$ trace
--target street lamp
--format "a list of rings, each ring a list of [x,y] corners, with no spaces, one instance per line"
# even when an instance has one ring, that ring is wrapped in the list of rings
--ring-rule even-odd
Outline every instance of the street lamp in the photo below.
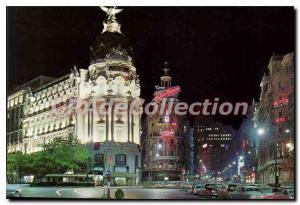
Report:
[[[286,128],[285,133],[289,133],[290,131],[291,130],[287,129]]]
[[[265,130],[263,128],[259,128],[257,131],[258,135],[262,136],[263,134],[264,136]]]
[[[233,165],[237,164],[236,163],[236,161],[233,161]]]

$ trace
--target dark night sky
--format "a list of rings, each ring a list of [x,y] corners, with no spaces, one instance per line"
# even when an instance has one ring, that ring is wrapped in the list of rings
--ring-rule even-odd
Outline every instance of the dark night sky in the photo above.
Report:
[[[167,58],[173,79],[173,85],[178,84],[182,89],[180,99],[189,103],[215,97],[232,102],[241,101],[251,102],[252,97],[258,98],[260,91],[259,85],[261,77],[266,70],[269,59],[273,52],[277,54],[283,54],[294,51],[294,8],[290,7],[126,7],[124,11],[117,15],[118,22],[122,25],[121,30],[128,38],[133,46],[135,65],[140,76],[142,89],[142,97],[148,100],[152,98],[154,88],[159,82],[159,77],[162,73],[163,63]],[[103,28],[102,23],[106,15],[97,7],[7,7],[7,54],[8,88],[26,82],[41,74],[56,77],[66,74],[74,64],[86,68],[89,64],[89,47],[96,36]],[[242,117],[229,117],[219,120],[238,127]]]

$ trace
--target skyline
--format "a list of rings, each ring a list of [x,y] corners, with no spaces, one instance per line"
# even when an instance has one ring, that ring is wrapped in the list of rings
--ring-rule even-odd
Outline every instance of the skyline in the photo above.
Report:
[[[218,97],[222,100],[231,102],[244,101],[251,103],[252,98],[259,99],[259,83],[263,74],[267,70],[267,66],[272,53],[283,54],[294,51],[294,7],[262,7],[258,8],[244,7],[195,7],[187,9],[183,7],[120,7],[125,9],[118,16],[122,32],[129,40],[133,47],[133,58],[141,79],[141,97],[148,101],[153,98],[153,92],[159,81],[159,77],[163,72],[163,63],[166,59],[169,63],[170,73],[173,77],[173,85],[178,85],[183,89],[179,96],[182,101],[190,103],[204,99]],[[79,67],[87,68],[89,60],[89,46],[103,28],[102,22],[106,15],[97,7],[57,7],[53,8],[31,7],[25,9],[21,7],[11,7],[6,10],[9,22],[8,27],[8,57],[8,87],[11,88],[13,84],[21,84],[41,75],[56,77],[69,72],[75,63]],[[238,128],[243,116],[231,117],[226,118],[216,117],[226,124],[230,124]],[[17,72],[21,68],[26,72]]]

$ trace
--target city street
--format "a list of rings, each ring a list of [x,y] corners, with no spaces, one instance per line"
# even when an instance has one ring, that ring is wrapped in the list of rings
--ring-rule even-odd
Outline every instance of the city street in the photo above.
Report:
[[[22,197],[51,198],[101,198],[104,193],[104,187],[83,187],[85,188],[79,187],[23,187],[22,190]],[[124,191],[125,195],[124,199],[199,199],[198,196],[191,195],[188,190],[174,189],[160,189],[136,187],[117,187],[111,188],[111,197],[114,198],[114,193],[117,188],[121,188]]]

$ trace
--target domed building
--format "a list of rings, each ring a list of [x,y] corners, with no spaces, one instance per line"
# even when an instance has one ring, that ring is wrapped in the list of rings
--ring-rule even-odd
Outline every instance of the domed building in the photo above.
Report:
[[[140,91],[139,79],[132,61],[132,49],[127,39],[121,32],[120,25],[116,19],[115,14],[121,11],[120,9],[101,7],[107,14],[107,20],[103,23],[104,27],[102,31],[97,37],[91,47],[90,62],[88,69],[80,69],[74,68],[71,73],[35,88],[29,86],[23,88],[25,94],[22,103],[24,114],[22,119],[22,141],[17,141],[8,146],[8,152],[21,151],[25,153],[37,152],[42,150],[41,144],[47,143],[57,137],[75,136],[84,145],[89,148],[93,162],[90,170],[92,174],[104,176],[104,180],[110,180],[112,185],[136,185],[140,183],[141,171],[140,128],[140,106],[136,104],[131,112],[130,105],[134,102],[138,102]],[[115,109],[119,104],[123,104],[122,109]],[[8,110],[12,103],[8,102]],[[53,112],[53,104],[56,110]]]

